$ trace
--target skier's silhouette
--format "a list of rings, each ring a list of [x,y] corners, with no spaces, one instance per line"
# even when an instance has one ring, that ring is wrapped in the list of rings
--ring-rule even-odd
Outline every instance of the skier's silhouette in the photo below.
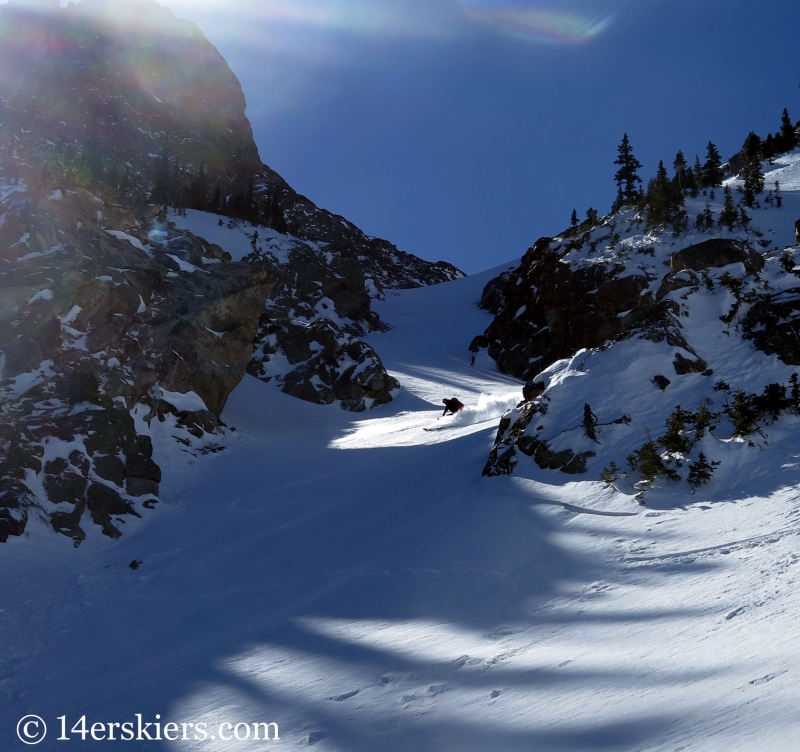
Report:
[[[456,398],[447,398],[442,400],[445,406],[445,409],[442,416],[443,417],[449,413],[454,414],[463,409],[464,405]]]

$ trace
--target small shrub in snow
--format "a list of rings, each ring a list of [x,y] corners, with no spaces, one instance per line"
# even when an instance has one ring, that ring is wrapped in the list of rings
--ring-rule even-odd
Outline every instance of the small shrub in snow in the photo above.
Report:
[[[734,429],[734,436],[739,437],[746,437],[758,431],[758,416],[754,404],[754,395],[747,394],[743,389],[737,389],[734,393],[733,402],[726,407],[725,411]]]
[[[695,489],[708,483],[711,479],[716,468],[721,463],[718,461],[713,461],[709,463],[704,453],[700,452],[697,460],[689,465],[688,483]]]

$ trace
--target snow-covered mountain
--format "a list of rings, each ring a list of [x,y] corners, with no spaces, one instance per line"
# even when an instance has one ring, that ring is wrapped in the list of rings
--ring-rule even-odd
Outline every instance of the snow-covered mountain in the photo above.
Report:
[[[495,307],[496,317],[471,348],[494,357],[502,370],[527,380],[524,403],[504,418],[485,470],[488,475],[511,473],[520,462],[595,479],[601,475],[617,488],[647,503],[664,503],[693,493],[706,484],[719,499],[755,487],[793,481],[793,463],[773,462],[791,453],[800,415],[800,390],[795,381],[800,355],[796,331],[800,291],[794,223],[799,214],[800,155],[795,151],[764,165],[766,186],[779,185],[780,202],[763,193],[759,207],[748,211],[745,227],[738,220],[732,229],[720,225],[724,188],[717,188],[716,200],[701,196],[685,201],[692,227],[698,215],[711,216],[711,226],[678,233],[662,228],[646,229],[646,215],[632,208],[604,218],[595,227],[536,242],[517,268],[490,282],[483,294],[484,307]],[[734,175],[724,182],[736,194],[742,180]]]
[[[522,259],[465,279],[451,266],[420,261],[313,205],[263,165],[252,147],[239,83],[197,30],[154,4],[86,0],[71,9],[31,1],[0,6],[0,57],[12,76],[0,93],[0,534],[0,700],[0,746],[20,749],[23,717],[36,714],[49,728],[38,749],[55,751],[83,741],[114,750],[263,750],[266,723],[278,746],[327,752],[793,751],[797,746],[797,648],[800,389],[796,382],[800,259],[793,223],[800,214],[800,149],[763,164],[766,186],[780,182],[781,199],[748,211],[749,223],[720,227],[723,192],[685,201],[691,230],[651,229],[632,208],[535,244]],[[442,416],[442,400],[453,396],[466,405],[456,416]]]
[[[0,6],[0,280],[0,540],[23,534],[32,517],[48,519],[54,529],[81,543],[88,518],[116,538],[128,519],[149,514],[157,501],[162,473],[152,455],[151,423],[164,421],[187,452],[214,452],[225,428],[219,418],[229,395],[247,371],[304,400],[358,411],[390,402],[399,387],[363,336],[386,327],[371,306],[386,290],[433,284],[463,276],[452,264],[426,262],[382,240],[368,237],[350,222],[315,206],[261,162],[245,112],[245,99],[235,75],[197,27],[152,0],[89,0],[63,8],[51,2],[13,2]]]
[[[520,400],[524,382],[498,372],[484,356],[471,365],[466,343],[493,318],[475,306],[487,281],[516,264],[435,287],[388,292],[375,308],[394,328],[367,337],[403,390],[391,404],[360,414],[320,409],[247,375],[228,400],[223,417],[229,428],[225,451],[196,457],[178,450],[168,424],[153,423],[154,452],[165,472],[160,518],[134,520],[123,538],[110,542],[92,525],[77,552],[44,525],[29,524],[30,537],[12,538],[0,551],[5,584],[0,593],[1,739],[13,750],[17,719],[35,713],[46,721],[52,751],[64,715],[69,739],[80,743],[80,723],[138,722],[187,724],[188,734],[174,741],[102,742],[111,749],[262,750],[264,741],[221,739],[236,724],[278,723],[281,747],[329,752],[520,752],[533,749],[554,752],[719,750],[792,752],[797,736],[795,676],[800,669],[794,627],[797,610],[797,452],[786,441],[775,451],[741,447],[753,459],[728,475],[728,495],[708,485],[691,497],[684,486],[647,509],[592,476],[571,476],[521,461],[512,476],[481,476],[500,415]],[[441,418],[441,397],[458,396],[467,406],[457,418]],[[775,479],[750,475],[764,461]],[[194,736],[197,723],[215,740]]]

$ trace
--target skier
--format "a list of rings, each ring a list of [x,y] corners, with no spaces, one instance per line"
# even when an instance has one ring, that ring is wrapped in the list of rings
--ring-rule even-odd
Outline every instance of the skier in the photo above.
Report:
[[[453,398],[447,399],[448,398],[442,400],[445,406],[445,409],[442,416],[443,417],[449,413],[454,415],[465,407],[457,398]]]
[[[599,443],[596,437],[595,428],[597,424],[598,420],[592,411],[589,403],[584,403],[584,411],[583,426],[585,431],[585,435],[590,439],[598,443]]]

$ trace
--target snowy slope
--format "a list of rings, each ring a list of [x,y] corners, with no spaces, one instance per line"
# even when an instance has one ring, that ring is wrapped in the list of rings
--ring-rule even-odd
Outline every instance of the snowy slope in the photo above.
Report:
[[[572,481],[555,472],[546,477],[481,478],[480,474],[503,405],[519,400],[521,384],[470,361],[464,345],[490,318],[474,306],[489,273],[443,285],[387,295],[379,314],[396,328],[369,339],[405,388],[396,402],[362,418],[293,399],[248,376],[228,402],[226,451],[205,455],[174,452],[174,442],[156,436],[159,463],[167,470],[158,517],[129,524],[125,537],[112,543],[93,531],[78,550],[43,525],[0,548],[4,581],[0,597],[0,693],[3,748],[20,748],[13,731],[18,718],[30,712],[46,718],[52,732],[38,749],[59,750],[57,716],[103,723],[143,720],[209,724],[277,722],[282,742],[104,741],[102,749],[249,750],[276,748],[352,752],[520,752],[532,750],[731,750],[795,750],[799,723],[795,687],[800,661],[796,646],[798,493],[788,481],[730,499],[648,511],[595,482]],[[443,396],[459,396],[477,422],[434,432]],[[796,468],[799,455],[788,452],[784,462]]]

